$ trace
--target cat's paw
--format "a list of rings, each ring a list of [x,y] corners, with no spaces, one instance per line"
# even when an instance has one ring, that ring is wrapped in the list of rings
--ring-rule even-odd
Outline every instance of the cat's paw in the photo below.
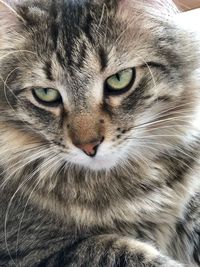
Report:
[[[115,244],[116,247],[120,248],[121,252],[117,253],[116,254],[115,262],[114,267],[185,267],[182,264],[160,254],[160,252],[150,245],[149,244],[134,240],[128,239],[119,239]]]
[[[163,256],[158,256],[155,258],[148,258],[143,251],[141,254],[131,254],[124,252],[123,257],[121,254],[118,259],[117,257],[116,257],[114,265],[111,266],[117,267],[184,267],[182,264]],[[106,266],[110,266],[111,265],[104,265],[104,267]]]
[[[116,260],[113,266],[112,264],[111,266],[118,267],[183,267],[185,266],[180,263],[176,262],[167,258],[162,257],[154,259],[149,261],[145,259],[145,255],[141,255],[143,254],[139,255],[134,255],[134,257],[126,255],[123,259],[123,257],[120,257],[120,259],[116,259]],[[103,267],[103,265],[99,265],[101,266]],[[105,266],[109,266],[111,265],[107,265]]]
[[[156,258],[153,264],[151,265],[150,266],[152,267],[184,267],[184,265],[180,263],[165,257],[161,256],[162,257],[158,257],[157,260]],[[148,264],[148,267],[149,267],[149,266]]]
[[[139,241],[129,238],[124,238],[113,235],[102,235],[100,236],[96,236],[83,241],[76,247],[73,248],[76,249],[70,252],[67,256],[67,267],[80,267],[84,266],[91,267],[184,267],[179,263],[174,261],[169,258],[164,256],[155,248],[150,244]]]

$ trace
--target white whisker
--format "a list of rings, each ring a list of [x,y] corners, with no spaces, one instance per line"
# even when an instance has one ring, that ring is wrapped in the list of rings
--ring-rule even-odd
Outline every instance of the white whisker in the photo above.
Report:
[[[189,119],[193,118],[192,114],[190,117],[190,115],[186,115],[184,116],[178,116],[170,118],[162,119],[157,119],[159,120],[154,119],[153,121],[149,122],[134,126],[133,128],[137,129],[141,128],[145,126],[145,127],[155,125],[161,123],[170,122],[177,121],[181,122],[185,122],[189,123],[189,121],[187,120],[183,120],[185,119]]]
[[[46,175],[47,173],[54,169],[57,165],[59,161],[54,162],[54,160],[57,156],[57,154],[47,160],[47,162],[41,166],[41,168],[46,170],[45,171],[42,175],[40,173],[39,179],[36,180],[36,184],[35,185],[31,191],[27,200],[24,207],[21,218],[20,219],[19,225],[17,233],[16,250],[16,257],[17,259],[17,254],[19,241],[21,225],[22,225],[24,216],[25,216],[25,212],[29,202],[35,190],[40,183],[42,178],[43,179]],[[31,178],[39,171],[37,170],[32,174],[31,175],[30,174]],[[30,178],[27,179],[30,180]],[[47,168],[50,167],[49,169]]]
[[[12,8],[9,4],[2,0],[0,0],[0,4],[1,3],[6,7],[18,18],[24,23],[25,23],[25,21],[23,17],[19,14],[17,13],[15,9]]]
[[[25,158],[25,160],[26,160],[24,164],[20,165],[16,170],[16,167],[14,171],[10,173],[8,177],[6,177],[6,180],[1,184],[0,188],[4,188],[8,182],[12,177],[14,175],[19,171],[21,170],[29,164],[39,159],[40,158],[46,157],[49,153],[51,155],[52,152],[47,148],[46,150],[43,150],[36,153],[35,154]],[[16,163],[12,165],[12,169],[18,165],[19,165],[19,162]],[[4,172],[5,174],[7,170],[5,170]]]
[[[139,144],[141,145],[137,145],[143,148],[148,148],[148,149],[156,151],[163,154],[167,156],[169,156],[174,159],[176,160],[185,166],[189,169],[194,173],[194,171],[188,164],[172,155],[170,152],[170,154],[166,152],[168,151],[162,151],[158,148],[157,148],[150,146],[149,146],[145,144]],[[158,145],[164,146],[164,144],[160,144]],[[150,144],[152,145],[155,144],[151,142]]]
[[[0,56],[0,60],[2,60],[7,57],[11,55],[17,54],[20,53],[29,53],[37,56],[37,53],[27,50],[15,50],[13,51],[12,51],[6,54],[1,57]]]

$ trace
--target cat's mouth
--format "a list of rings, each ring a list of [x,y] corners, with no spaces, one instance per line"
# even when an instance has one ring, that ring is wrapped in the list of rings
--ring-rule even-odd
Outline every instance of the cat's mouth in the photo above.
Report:
[[[73,164],[89,169],[97,171],[102,170],[108,170],[114,168],[119,162],[119,153],[117,153],[111,148],[107,145],[102,146],[102,145],[98,148],[98,152],[97,150],[93,151],[86,151],[89,152],[93,152],[92,154],[88,153],[84,153],[86,152],[75,148],[69,156],[67,156],[67,161],[68,161]]]

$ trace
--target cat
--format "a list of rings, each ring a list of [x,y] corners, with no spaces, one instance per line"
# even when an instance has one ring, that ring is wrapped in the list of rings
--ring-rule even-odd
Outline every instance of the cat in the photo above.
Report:
[[[199,44],[191,31],[181,28],[176,18],[181,15],[171,0],[20,0],[0,0],[0,191],[0,266],[41,267],[63,266],[76,267],[200,267],[200,142],[199,110],[200,105]]]

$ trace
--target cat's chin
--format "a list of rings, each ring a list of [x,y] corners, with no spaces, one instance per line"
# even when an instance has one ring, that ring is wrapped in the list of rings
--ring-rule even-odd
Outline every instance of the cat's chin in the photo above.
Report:
[[[88,169],[90,169],[94,171],[109,170],[116,166],[117,164],[117,163],[113,158],[112,160],[107,157],[96,156],[95,158],[87,158],[83,159],[82,157],[78,160],[80,161],[73,162],[77,165],[78,163],[78,165]]]

